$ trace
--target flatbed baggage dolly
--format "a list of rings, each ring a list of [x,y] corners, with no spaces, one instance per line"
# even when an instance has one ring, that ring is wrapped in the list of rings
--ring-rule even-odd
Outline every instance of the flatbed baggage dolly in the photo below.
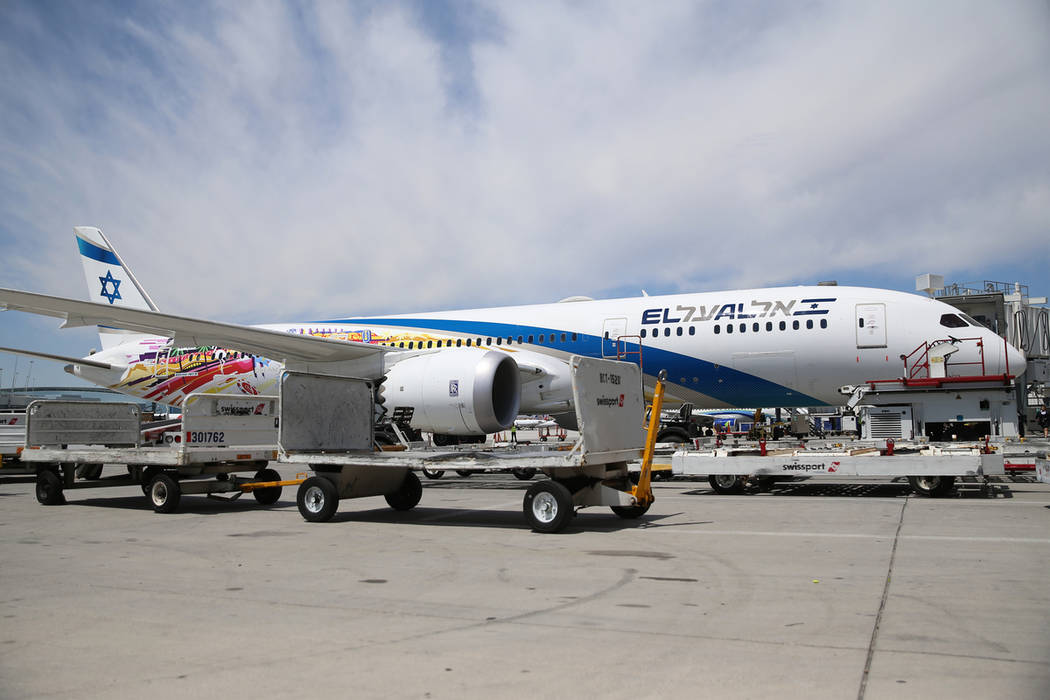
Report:
[[[571,450],[552,449],[548,444],[480,449],[470,445],[439,448],[411,448],[398,452],[373,450],[374,408],[374,384],[371,380],[286,372],[281,381],[279,463],[309,466],[314,472],[298,489],[297,502],[301,515],[311,523],[331,520],[341,500],[382,495],[395,510],[409,510],[419,503],[423,490],[416,470],[494,470],[537,469],[550,478],[534,482],[524,494],[523,513],[533,531],[551,533],[563,531],[579,507],[606,505],[622,518],[639,518],[654,501],[649,481],[656,424],[650,426],[648,443],[643,439],[644,403],[640,373],[637,364],[573,356],[570,365],[580,438]],[[643,471],[636,486],[630,480],[626,464],[641,457],[644,449]],[[652,416],[658,416],[663,390],[663,381],[658,384]]]
[[[272,396],[227,396],[197,393],[187,397],[182,418],[157,446],[144,444],[140,410],[133,404],[117,402],[35,401],[27,409],[26,447],[22,452],[22,461],[37,468],[36,496],[41,505],[63,505],[66,491],[127,486],[139,487],[156,513],[175,513],[184,494],[200,494],[232,500],[250,492],[261,505],[270,505],[280,499],[283,485],[298,485],[303,479],[282,480],[278,472],[266,466],[277,457],[277,398]],[[88,481],[77,480],[78,467],[87,465],[100,467],[104,464],[128,465],[127,476],[98,478]],[[255,472],[251,478],[234,475],[243,471]]]

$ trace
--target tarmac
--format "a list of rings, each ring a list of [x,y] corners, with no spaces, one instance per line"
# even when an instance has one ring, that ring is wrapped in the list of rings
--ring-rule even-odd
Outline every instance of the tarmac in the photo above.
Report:
[[[333,522],[310,525],[297,512],[294,486],[274,506],[260,507],[250,495],[230,503],[186,495],[177,514],[154,514],[136,487],[67,492],[68,505],[44,507],[36,502],[32,479],[0,478],[0,698],[516,698],[859,698],[1050,698],[1050,486],[1028,477],[1005,478],[989,492],[965,488],[945,500],[914,497],[903,483],[814,480],[777,486],[767,494],[715,496],[704,481],[657,481],[655,505],[640,521],[622,520],[603,507],[584,509],[563,534],[531,533],[520,511],[526,483],[504,474],[427,481],[421,504],[408,513],[394,512],[381,497],[342,502]]]

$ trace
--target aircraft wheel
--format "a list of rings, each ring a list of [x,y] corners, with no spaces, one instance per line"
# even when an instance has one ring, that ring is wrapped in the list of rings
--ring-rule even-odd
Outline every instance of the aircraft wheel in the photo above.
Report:
[[[271,505],[279,500],[282,492],[282,486],[275,486],[252,490],[252,494],[260,505]],[[270,469],[262,469],[255,474],[254,479],[260,482],[271,482],[280,481],[280,475],[276,470]]]
[[[403,482],[397,491],[385,495],[385,499],[390,506],[396,510],[401,511],[405,511],[409,510],[418,504],[422,495],[422,486],[420,481],[413,471],[408,471]]]
[[[37,473],[36,490],[36,495],[38,502],[44,505],[60,505],[65,503],[63,491],[63,483],[61,477],[51,469],[42,469]]]
[[[534,532],[553,533],[562,531],[573,516],[574,512],[571,493],[562,483],[552,480],[537,481],[527,490],[523,500],[523,509],[526,520]]]
[[[87,464],[78,464],[76,467],[76,476],[85,480],[98,480],[101,476],[103,468],[102,464],[89,463]]]
[[[334,483],[325,477],[314,476],[307,479],[300,484],[297,494],[297,506],[304,519],[310,522],[326,522],[332,518],[338,507],[339,497],[337,489]]]
[[[717,493],[724,495],[738,494],[743,491],[744,482],[743,479],[736,475],[716,474],[718,475],[709,475],[708,480],[713,490]]]
[[[952,490],[955,480],[955,476],[908,476],[910,486],[917,495],[928,497],[943,497],[948,495]]]
[[[536,468],[518,468],[512,470],[513,475],[518,479],[524,481],[531,480],[536,473]]]
[[[456,473],[460,476],[466,478],[466,477],[470,477],[473,473],[473,471],[469,470],[456,470]]]
[[[439,470],[435,469],[423,468],[422,471],[424,475],[429,479],[440,479],[444,474],[446,470]]]
[[[160,513],[173,513],[177,510],[181,497],[181,489],[176,479],[162,472],[155,475],[149,483],[147,496],[155,512]]]
[[[649,510],[651,503],[643,505],[621,506],[611,506],[611,510],[620,517],[626,519],[636,519],[643,515]]]

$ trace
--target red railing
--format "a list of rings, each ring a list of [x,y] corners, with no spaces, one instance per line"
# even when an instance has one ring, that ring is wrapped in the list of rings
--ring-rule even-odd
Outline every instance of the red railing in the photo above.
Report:
[[[953,337],[931,341],[925,341],[909,354],[900,356],[904,366],[904,376],[895,379],[871,380],[865,382],[872,390],[876,389],[878,384],[897,383],[907,386],[924,387],[939,387],[944,384],[1001,381],[1008,382],[1016,377],[1010,373],[1009,362],[1009,350],[1006,339],[1003,340],[1005,365],[1003,374],[988,375],[985,357],[985,340],[979,337],[959,338]],[[950,362],[950,356],[945,358],[945,377],[932,377],[930,373],[930,351],[938,345],[947,344],[957,345],[974,340],[979,354],[979,359],[971,361]],[[948,366],[955,368],[972,366],[979,373],[948,376]]]

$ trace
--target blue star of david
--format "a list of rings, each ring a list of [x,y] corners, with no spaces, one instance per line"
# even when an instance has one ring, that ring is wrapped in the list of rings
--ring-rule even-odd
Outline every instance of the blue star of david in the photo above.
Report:
[[[122,299],[122,298],[119,292],[119,286],[122,282],[113,277],[111,271],[107,271],[107,275],[104,277],[99,277],[102,286],[100,295],[108,300],[110,304],[113,304],[116,299]],[[112,291],[107,293],[107,284],[112,283]]]
[[[811,305],[811,309],[817,309],[818,307],[818,303],[812,303]]]

